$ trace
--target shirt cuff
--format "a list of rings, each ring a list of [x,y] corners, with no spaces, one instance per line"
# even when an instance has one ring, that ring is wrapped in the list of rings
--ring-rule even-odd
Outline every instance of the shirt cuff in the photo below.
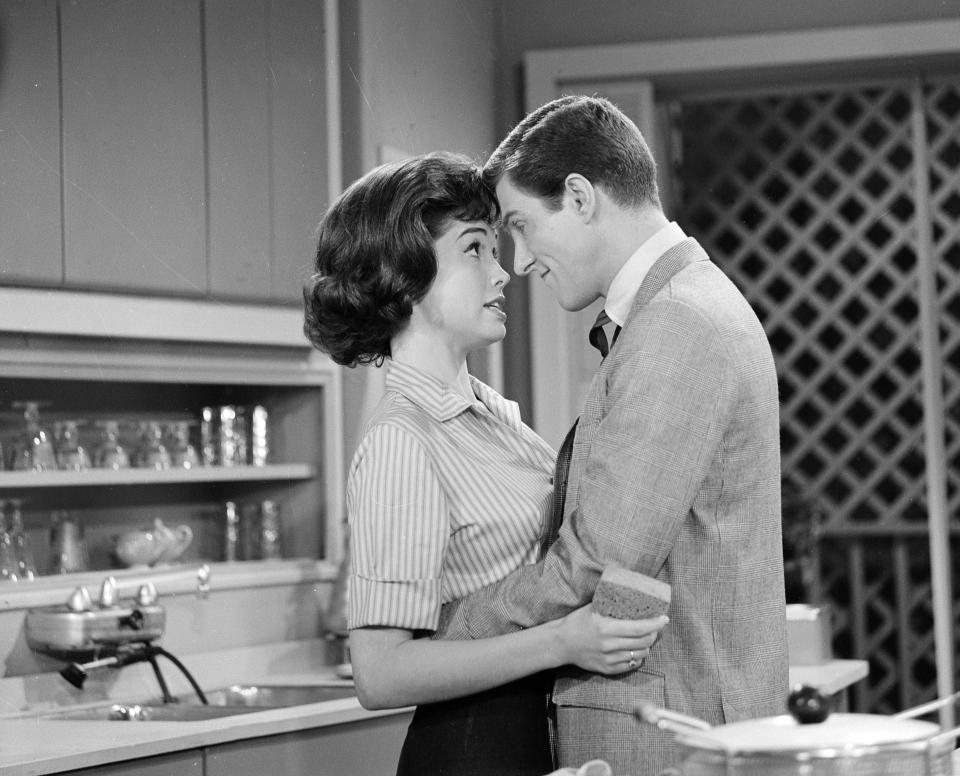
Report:
[[[372,579],[353,575],[350,580],[348,624],[350,628],[373,626],[401,628],[411,630],[435,630],[439,621],[441,584],[437,579],[415,580],[392,580]]]

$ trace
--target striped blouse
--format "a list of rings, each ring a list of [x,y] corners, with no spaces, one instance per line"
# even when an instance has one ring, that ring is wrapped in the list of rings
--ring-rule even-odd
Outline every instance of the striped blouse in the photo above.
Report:
[[[472,403],[434,377],[403,363],[389,362],[385,394],[372,415],[350,467],[347,488],[347,508],[351,528],[352,574],[350,579],[348,617],[350,627],[376,626],[436,630],[442,605],[504,577],[519,566],[536,560],[538,535],[551,503],[554,450],[521,421],[518,406],[471,376],[476,401]]]

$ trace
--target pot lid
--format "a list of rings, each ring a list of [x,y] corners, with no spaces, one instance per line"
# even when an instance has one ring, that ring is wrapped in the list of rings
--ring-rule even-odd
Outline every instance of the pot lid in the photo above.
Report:
[[[879,746],[887,744],[901,744],[926,740],[940,731],[940,727],[930,722],[912,719],[897,719],[876,714],[831,714],[824,722],[802,725],[788,713],[775,717],[746,720],[703,730],[679,733],[676,740],[688,746],[703,749],[722,749],[728,753],[791,752],[825,749],[853,749],[866,746]]]
[[[809,752],[815,750],[853,750],[857,748],[918,742],[928,739],[940,731],[939,725],[928,722],[869,714],[837,713],[818,723],[802,724],[789,714],[726,724],[705,730],[685,731],[677,734],[677,741],[691,747],[703,749],[722,750],[730,754],[753,754],[775,752]]]

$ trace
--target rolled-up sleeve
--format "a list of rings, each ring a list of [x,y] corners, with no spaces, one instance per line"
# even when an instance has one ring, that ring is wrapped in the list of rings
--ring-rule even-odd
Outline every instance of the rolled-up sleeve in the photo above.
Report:
[[[347,487],[347,504],[350,517],[352,571],[349,590],[348,622],[350,627],[381,626],[420,630],[435,630],[439,620],[442,592],[443,560],[449,538],[450,524],[448,504],[436,468],[420,442],[407,430],[391,424],[382,424],[373,428],[364,439],[352,465]]]

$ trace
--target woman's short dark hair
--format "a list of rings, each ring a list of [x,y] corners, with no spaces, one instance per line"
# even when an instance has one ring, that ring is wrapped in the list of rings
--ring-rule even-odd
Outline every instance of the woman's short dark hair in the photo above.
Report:
[[[660,207],[655,162],[645,140],[635,123],[610,101],[599,97],[577,95],[558,98],[531,112],[515,127],[494,152],[484,166],[484,178],[493,189],[505,175],[519,189],[542,199],[546,208],[559,210],[567,176],[572,173],[579,173],[604,190],[615,202],[625,207],[638,207],[648,203]]]
[[[319,226],[315,271],[304,289],[305,315],[304,332],[312,344],[343,366],[381,362],[390,355],[391,339],[408,323],[413,306],[426,295],[438,271],[434,243],[452,221],[482,221],[492,225],[499,219],[499,207],[492,190],[483,183],[480,168],[466,157],[448,153],[435,153],[377,167],[351,185],[330,207]]]

